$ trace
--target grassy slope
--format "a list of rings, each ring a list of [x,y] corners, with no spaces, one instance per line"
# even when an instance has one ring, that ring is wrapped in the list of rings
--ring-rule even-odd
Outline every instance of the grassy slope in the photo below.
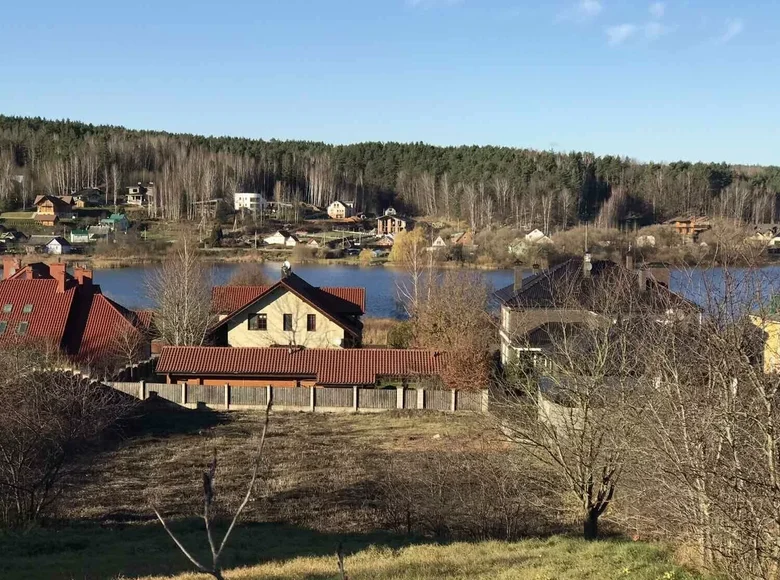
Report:
[[[458,543],[447,545],[420,545],[397,549],[370,547],[346,558],[347,571],[351,580],[494,580],[595,580],[618,579],[653,580],[692,580],[694,576],[671,564],[663,551],[651,546],[616,541],[593,543],[559,537],[544,540],[529,540],[513,543],[491,541],[472,544]],[[233,569],[226,577],[237,580],[279,580],[308,579],[315,580],[338,579],[334,556],[303,557],[281,562],[273,562],[253,567]],[[176,577],[177,580],[200,580],[206,576],[187,573]]]
[[[503,578],[644,578],[684,578],[659,551],[644,544],[612,542],[590,544],[562,538],[509,544],[493,542],[469,545],[433,546],[425,540],[372,532],[379,524],[370,504],[372,468],[397,454],[447,448],[480,430],[474,417],[431,413],[417,414],[391,412],[377,415],[276,414],[272,418],[266,466],[259,496],[250,506],[225,555],[225,567],[262,566],[254,570],[236,572],[235,578],[307,578],[323,580],[334,576],[334,551],[342,541],[348,553],[352,579]],[[159,414],[145,421],[142,429],[97,457],[97,461],[73,477],[61,515],[65,523],[16,537],[0,537],[0,578],[51,579],[88,579],[183,574],[192,568],[155,521],[149,504],[152,500],[169,516],[186,545],[202,556],[207,552],[202,524],[196,517],[200,498],[200,472],[216,448],[219,456],[218,487],[219,501],[229,507],[237,502],[248,473],[248,441],[261,427],[258,413],[220,414],[186,412]]]

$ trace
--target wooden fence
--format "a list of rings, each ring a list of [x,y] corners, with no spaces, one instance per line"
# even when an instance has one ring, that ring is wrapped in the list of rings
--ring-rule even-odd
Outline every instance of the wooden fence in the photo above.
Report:
[[[336,388],[302,387],[251,387],[224,385],[197,385],[153,383],[141,382],[111,382],[107,384],[120,391],[140,399],[156,397],[190,408],[202,406],[214,409],[254,409],[266,407],[269,397],[274,408],[282,410],[345,412],[356,411],[376,412],[393,409],[421,409],[453,412],[460,411],[486,412],[488,404],[488,391],[425,390],[399,387],[395,388],[340,387]]]

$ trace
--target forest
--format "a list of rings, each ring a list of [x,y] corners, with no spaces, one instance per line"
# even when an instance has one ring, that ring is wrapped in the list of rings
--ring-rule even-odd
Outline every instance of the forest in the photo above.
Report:
[[[600,227],[619,227],[625,224],[650,225],[681,214],[740,219],[749,223],[775,222],[779,212],[780,167],[736,166],[723,163],[640,163],[627,157],[599,156],[585,152],[564,153],[492,146],[439,147],[420,143],[362,143],[350,145],[330,145],[320,142],[264,140],[230,137],[211,137],[93,125],[67,120],[0,116],[0,211],[29,208],[35,195],[46,193],[61,195],[91,186],[105,190],[106,205],[114,204],[127,185],[153,180],[159,194],[153,217],[169,220],[195,219],[206,200],[227,199],[237,191],[257,191],[274,201],[301,202],[323,207],[335,199],[354,200],[359,211],[376,214],[390,204],[413,216],[425,215],[465,221],[473,230],[495,225],[543,227],[548,233],[588,221]]]

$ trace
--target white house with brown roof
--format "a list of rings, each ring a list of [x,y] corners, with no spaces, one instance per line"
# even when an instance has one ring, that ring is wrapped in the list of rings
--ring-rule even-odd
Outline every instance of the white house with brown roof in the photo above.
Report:
[[[273,234],[263,239],[264,242],[269,245],[277,245],[289,247],[295,247],[299,243],[299,239],[295,236],[284,230],[278,230]]]
[[[256,347],[289,346],[312,348],[346,348],[360,346],[362,339],[362,326],[361,317],[364,311],[365,291],[361,288],[318,288],[311,285],[297,275],[291,273],[272,286],[243,287],[235,286],[215,287],[212,292],[212,310],[221,318],[211,332],[216,343],[233,347]]]
[[[327,208],[327,214],[332,219],[343,219],[349,217],[353,214],[354,203],[335,200]]]

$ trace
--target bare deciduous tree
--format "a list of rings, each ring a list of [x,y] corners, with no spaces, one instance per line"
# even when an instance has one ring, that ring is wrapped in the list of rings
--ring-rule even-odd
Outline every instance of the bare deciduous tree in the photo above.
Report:
[[[203,476],[203,508],[202,515],[212,560],[210,566],[205,565],[192,555],[172,531],[156,506],[152,506],[157,517],[166,531],[179,549],[198,570],[212,576],[217,580],[224,580],[220,560],[229,539],[241,514],[251,498],[258,475],[270,416],[271,401],[269,401],[265,411],[263,427],[254,455],[250,479],[243,499],[236,510],[224,535],[218,545],[213,535],[214,517],[213,510],[216,492],[217,458],[215,449],[213,458]]]
[[[211,311],[211,296],[212,280],[211,271],[198,257],[194,240],[186,236],[180,240],[160,267],[150,274],[146,280],[147,295],[155,305],[154,328],[159,338],[167,344],[178,346],[198,346],[204,344],[213,319]]]

